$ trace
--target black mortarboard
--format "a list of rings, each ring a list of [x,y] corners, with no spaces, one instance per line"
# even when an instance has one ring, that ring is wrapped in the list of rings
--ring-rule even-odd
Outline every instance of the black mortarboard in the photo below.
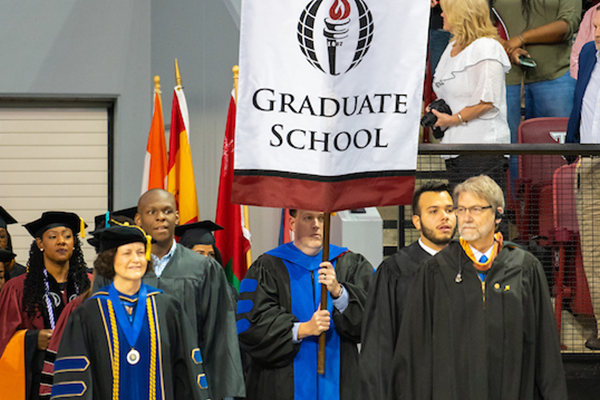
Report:
[[[27,224],[23,225],[34,238],[41,237],[45,231],[54,227],[61,226],[65,226],[71,229],[75,235],[82,232],[82,238],[85,234],[84,231],[87,224],[76,214],[71,212],[50,211],[44,212],[40,218]]]
[[[2,249],[0,249],[0,262],[5,263],[12,261],[16,256],[16,254],[15,254],[10,251]]]
[[[110,220],[117,216],[121,216],[129,218],[133,221],[134,218],[137,212],[137,207],[131,207],[129,208],[123,209],[102,214],[98,215],[94,217],[95,226],[95,230],[103,229],[111,225]],[[117,222],[123,222],[122,220]]]
[[[215,239],[212,233],[214,231],[225,229],[209,220],[189,224],[177,226],[175,229],[175,235],[180,237],[179,243],[184,246],[190,248],[198,244],[211,245],[215,245]]]
[[[95,236],[93,238],[97,246],[97,251],[100,253],[104,251],[112,249],[128,244],[138,242],[146,244],[146,258],[150,260],[151,244],[152,236],[147,235],[142,228],[134,225],[114,225],[109,227],[94,231],[89,233]]]
[[[7,225],[13,224],[18,222],[4,209],[4,208],[0,206],[0,228],[5,228],[6,230]]]

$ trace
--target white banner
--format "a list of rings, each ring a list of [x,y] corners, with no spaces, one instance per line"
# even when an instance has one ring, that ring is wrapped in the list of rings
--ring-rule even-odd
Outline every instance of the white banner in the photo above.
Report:
[[[242,5],[239,93],[234,167],[235,171],[234,185],[250,183],[237,177],[263,175],[328,182],[330,178],[338,182],[345,177],[373,177],[380,173],[388,177],[413,175],[416,168],[419,122],[421,111],[429,11],[429,1],[401,0],[243,0]]]

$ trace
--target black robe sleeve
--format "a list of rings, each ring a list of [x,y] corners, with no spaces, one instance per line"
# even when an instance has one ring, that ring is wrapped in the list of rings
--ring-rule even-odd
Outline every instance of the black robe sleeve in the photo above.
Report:
[[[52,393],[52,398],[92,400],[94,397],[94,381],[92,375],[92,363],[95,361],[88,342],[87,326],[82,319],[82,314],[81,309],[76,309],[70,316],[65,327],[58,353],[56,366],[60,358],[73,360],[77,362],[77,367],[72,370],[61,370],[57,368],[54,375]],[[111,362],[107,361],[106,368],[106,373],[110,378],[106,381],[110,382],[112,378],[110,363]]]
[[[396,351],[393,357],[392,368],[392,376],[398,377],[392,381],[391,394],[390,398],[410,400],[419,399],[428,399],[432,397],[431,383],[433,379],[432,368],[433,358],[432,353],[433,349],[433,315],[432,282],[431,278],[433,263],[429,262],[421,267],[417,273],[407,297],[407,302],[398,338],[396,344]]]
[[[333,313],[333,318],[336,329],[339,335],[356,343],[360,342],[361,329],[364,309],[367,298],[367,293],[374,271],[372,266],[362,255],[354,253],[345,253],[339,260],[336,266],[337,280],[348,291],[349,297],[348,306],[342,314],[334,306]]]
[[[196,309],[200,347],[204,358],[204,367],[206,371],[213,400],[219,400],[229,396],[243,397],[245,393],[241,364],[241,359],[235,322],[235,303],[231,295],[229,285],[222,267],[217,262],[210,258],[206,258],[206,274],[200,282],[200,287],[196,292]]]
[[[361,397],[369,399],[391,399],[389,392],[393,377],[391,373],[391,367],[402,320],[408,291],[418,268],[421,262],[432,257],[422,249],[417,241],[413,245],[404,248],[383,262],[378,268],[374,275],[365,307],[361,338],[361,351],[360,355],[361,371]]]
[[[245,280],[256,280],[256,290],[241,293],[238,305],[238,327],[240,343],[243,350],[248,353],[256,364],[268,368],[278,368],[291,364],[299,348],[299,344],[294,344],[292,340],[292,332],[293,324],[300,321],[290,312],[291,308],[289,296],[290,290],[289,277],[281,260],[264,254],[256,260],[245,276]],[[252,305],[250,310],[243,309],[245,304]]]
[[[185,315],[179,302],[170,296],[163,294],[160,297],[166,297],[170,303],[166,313],[168,328],[169,326],[169,337],[174,395],[174,399],[183,399],[206,400],[210,398],[210,387],[203,387],[200,383],[200,377],[205,376],[204,365],[204,360],[201,353],[196,355],[194,351],[200,351],[196,346],[195,339],[190,322]]]

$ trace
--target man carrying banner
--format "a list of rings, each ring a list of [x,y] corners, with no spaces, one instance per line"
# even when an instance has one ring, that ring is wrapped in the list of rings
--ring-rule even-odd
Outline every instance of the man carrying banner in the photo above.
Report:
[[[560,352],[558,334],[545,274],[538,260],[531,254],[508,242],[504,242],[501,234],[495,232],[504,208],[504,197],[501,189],[491,178],[482,175],[468,179],[454,189],[455,212],[461,237],[421,266],[410,290],[391,371],[395,379],[392,386],[392,399],[429,399],[434,400],[483,399],[495,400],[516,399],[550,399],[563,400],[567,398],[566,384]]]
[[[241,346],[251,357],[246,380],[247,399],[299,399],[357,399],[359,377],[357,344],[360,340],[362,316],[368,288],[373,271],[372,267],[363,256],[350,252],[345,248],[329,245],[330,262],[322,262],[324,213],[304,210],[290,210],[290,225],[294,235],[294,241],[275,248],[258,258],[249,270],[241,284],[237,313],[237,326]],[[318,336],[326,331],[326,357],[325,374],[317,375],[317,356]],[[327,310],[320,310],[320,284],[326,285],[328,292]]]
[[[431,181],[424,184],[414,192],[412,203],[413,223],[420,233],[419,240],[399,251],[384,261],[377,269],[370,287],[364,314],[361,339],[361,351],[360,358],[362,378],[361,387],[361,399],[391,399],[389,392],[393,378],[390,367],[393,359],[397,338],[399,334],[408,291],[420,264],[428,260],[448,245],[456,230],[456,221],[449,185],[439,182]]]
[[[238,342],[236,338],[234,312],[235,308],[222,267],[211,258],[203,256],[175,242],[174,232],[179,220],[174,196],[163,189],[152,189],[142,195],[139,200],[135,222],[145,230],[157,242],[152,245],[152,256],[154,271],[149,271],[143,278],[144,283],[162,290],[178,299],[197,334],[197,338],[207,376],[210,393],[213,400],[229,397],[244,397],[243,380]],[[95,291],[111,283],[104,278],[96,277],[94,284]]]

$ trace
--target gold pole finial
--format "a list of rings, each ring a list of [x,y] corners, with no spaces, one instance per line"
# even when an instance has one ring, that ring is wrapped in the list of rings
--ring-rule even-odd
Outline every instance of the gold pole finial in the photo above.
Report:
[[[157,93],[161,93],[160,88],[161,87],[160,82],[160,75],[159,77],[158,75],[153,78],[154,84],[154,88]]]
[[[181,86],[182,81],[178,65],[178,61],[179,60],[175,59],[175,72],[176,84],[177,86]]]
[[[235,98],[234,99],[236,104],[237,104],[238,96],[238,91],[239,71],[239,67],[238,65],[234,65],[232,69],[233,74],[234,86],[234,94]]]

